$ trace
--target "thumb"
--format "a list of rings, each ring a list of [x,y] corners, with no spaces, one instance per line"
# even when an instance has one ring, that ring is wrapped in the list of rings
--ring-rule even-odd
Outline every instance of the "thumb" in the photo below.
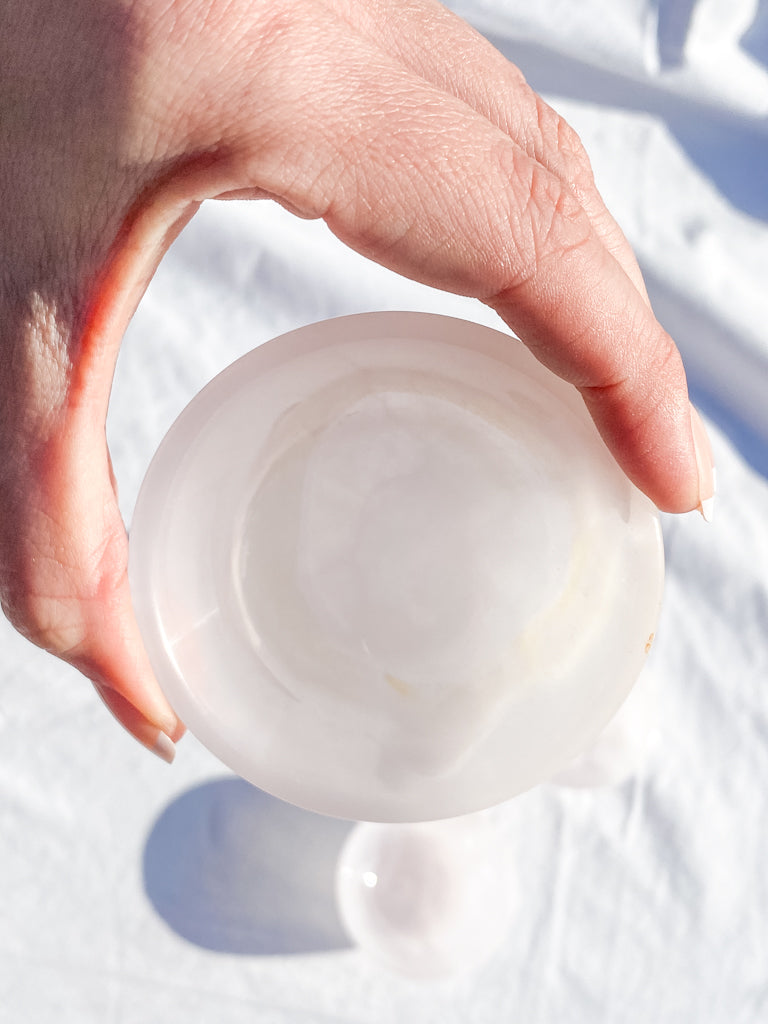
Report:
[[[169,761],[183,729],[160,691],[145,654],[131,608],[127,577],[127,540],[110,477],[110,467],[103,432],[89,429],[81,410],[68,405],[47,421],[51,430],[30,435],[18,427],[15,433],[4,432],[4,450],[9,454],[0,495],[0,591],[5,612],[17,628],[32,641],[73,665],[91,680],[113,715],[144,745]]]
[[[142,744],[169,762],[184,728],[163,695],[147,658],[132,609],[127,573],[128,551],[127,535],[119,511],[105,433],[106,414],[115,360],[125,325],[162,252],[193,210],[175,211],[178,226],[169,225],[157,238],[154,249],[143,251],[143,274],[125,288],[120,259],[113,259],[95,294],[79,297],[49,283],[44,290],[19,287],[14,305],[5,300],[0,308],[4,361],[0,375],[0,443],[5,456],[0,471],[0,597],[5,613],[20,632],[41,647],[74,666],[92,681],[100,697],[116,718]]]

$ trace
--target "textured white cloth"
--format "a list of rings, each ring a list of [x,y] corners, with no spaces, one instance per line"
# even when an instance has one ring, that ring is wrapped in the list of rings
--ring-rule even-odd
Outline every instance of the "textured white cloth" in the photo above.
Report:
[[[737,46],[757,4],[703,0],[696,4],[645,0],[457,0],[452,6],[488,34],[583,135],[602,193],[639,254],[658,313],[678,341],[715,440],[719,493],[712,527],[694,515],[664,520],[668,570],[665,605],[650,667],[660,688],[661,733],[640,776],[614,789],[582,792],[543,786],[493,812],[519,899],[514,926],[501,951],[481,970],[449,981],[418,984],[392,975],[346,944],[334,914],[331,881],[334,859],[349,825],[295,811],[234,779],[190,736],[183,741],[173,768],[151,759],[113,724],[86,682],[0,626],[0,1024],[148,1024],[156,1022],[415,1024],[758,1024],[768,1019],[768,530],[768,350],[768,182],[764,173],[768,148],[768,9]],[[127,520],[148,462],[173,418],[212,375],[255,344],[296,326],[332,315],[383,308],[428,310],[496,323],[481,306],[401,280],[344,249],[321,224],[300,222],[267,203],[206,205],[165,259],[128,332],[114,388],[108,431]]]

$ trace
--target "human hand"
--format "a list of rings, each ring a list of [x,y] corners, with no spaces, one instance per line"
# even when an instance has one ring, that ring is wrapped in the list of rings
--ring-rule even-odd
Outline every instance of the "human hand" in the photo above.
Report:
[[[152,0],[71,0],[65,7],[36,0],[6,0],[0,15],[0,339],[0,438],[5,456],[0,471],[0,592],[5,612],[23,634],[88,675],[116,717],[144,744],[169,759],[183,728],[161,694],[143,649],[127,589],[127,537],[119,514],[104,429],[113,370],[122,335],[147,283],[172,240],[205,198],[272,198],[302,217],[321,217],[346,244],[403,275],[476,298],[492,306],[543,362],[579,389],[605,441],[627,474],[665,511],[685,511],[706,503],[713,491],[711,457],[701,421],[691,412],[680,355],[652,314],[635,258],[599,196],[576,134],[526,86],[521,73],[459,19],[432,0]]]

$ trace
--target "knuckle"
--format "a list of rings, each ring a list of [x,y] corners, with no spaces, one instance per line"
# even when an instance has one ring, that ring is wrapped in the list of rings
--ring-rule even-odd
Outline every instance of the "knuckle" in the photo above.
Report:
[[[631,335],[633,339],[630,351],[615,350],[605,351],[600,361],[599,372],[591,374],[591,384],[580,389],[594,398],[599,397],[604,403],[610,395],[612,406],[621,411],[621,427],[627,436],[641,436],[658,417],[666,419],[673,406],[687,401],[687,383],[681,357],[672,339],[655,321],[639,325]]]
[[[73,611],[72,601],[65,588],[53,578],[61,576],[59,564],[51,565],[50,560],[37,553],[15,559],[15,564],[4,563],[2,577],[1,600],[3,611],[16,630],[35,645],[61,657],[78,648],[83,639],[81,624]]]
[[[39,507],[15,528],[6,521],[0,539],[0,607],[15,629],[38,647],[76,665],[83,661],[90,645],[93,622],[107,609],[116,593],[124,584],[127,577],[127,547],[124,530],[114,522],[103,530],[103,523],[80,522],[77,529],[68,530],[49,513]]]
[[[553,263],[561,262],[588,243],[591,236],[591,225],[576,197],[560,179],[534,160],[512,153],[512,164],[507,163],[511,208],[505,212],[495,229],[503,234],[498,245],[509,254],[498,268],[502,278],[496,277],[497,292],[509,293],[523,288],[542,272],[548,271]]]
[[[591,233],[582,207],[567,187],[557,178],[538,165],[534,165],[530,181],[528,202],[525,211],[538,265],[554,256],[560,258],[572,249],[583,244]]]
[[[473,294],[492,306],[499,302],[524,301],[523,292],[532,287],[535,293],[537,279],[560,280],[563,276],[557,267],[587,245],[591,238],[591,225],[579,202],[562,181],[516,146],[503,144],[494,151],[496,165],[493,173],[485,179],[492,185],[483,189],[483,202],[478,204],[474,220],[479,226],[475,236],[482,239],[482,244],[473,248],[478,286]],[[540,294],[536,300],[541,303],[557,300],[555,296]]]
[[[564,180],[579,195],[590,192],[596,188],[591,163],[585,148],[578,134],[567,121],[543,100],[537,96],[536,101],[537,127],[543,161],[550,170]]]

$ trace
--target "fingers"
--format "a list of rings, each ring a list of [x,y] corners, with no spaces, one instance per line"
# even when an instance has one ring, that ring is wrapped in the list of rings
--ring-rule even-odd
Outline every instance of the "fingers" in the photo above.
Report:
[[[127,543],[111,484],[103,434],[100,449],[82,435],[75,418],[50,437],[25,438],[25,463],[16,465],[12,480],[6,473],[0,507],[0,586],[4,609],[15,626],[32,641],[76,667],[94,683],[101,697],[121,723],[145,746],[170,760],[174,743],[183,733],[183,728],[161,693],[150,668],[132,614],[126,573]]]
[[[704,498],[696,454],[684,371],[674,344],[654,318],[643,296],[613,253],[572,188],[501,129],[464,102],[412,74],[369,42],[322,74],[314,62],[311,82],[306,81],[299,129],[302,146],[256,156],[247,169],[255,183],[305,215],[323,216],[333,231],[353,248],[398,272],[437,287],[477,297],[490,304],[546,365],[580,389],[602,436],[630,478],[664,510],[681,511],[697,507]],[[269,109],[285,123],[286,111],[280,105],[293,99],[275,94]]]
[[[633,254],[599,198],[586,157],[575,134],[521,82],[521,76],[487,42],[431,0],[355,4],[346,0],[319,6],[291,5],[263,47],[240,46],[228,66],[228,82],[237,86],[226,107],[235,113],[217,144],[221,159],[195,196],[267,194],[301,216],[322,217],[349,246],[398,272],[436,287],[478,297],[492,305],[541,360],[581,390],[600,432],[626,472],[661,508],[677,512],[696,507],[707,498],[709,454],[696,451],[685,377],[675,346],[653,317]],[[214,85],[201,79],[195,89],[207,95]]]
[[[597,235],[642,295],[647,298],[645,285],[633,252],[621,230],[607,209],[595,185],[589,159],[576,132],[528,86],[521,71],[512,64],[485,38],[462,19],[434,0],[388,0],[386,4],[350,4],[348,15],[370,39],[377,40],[414,72],[440,89],[459,98],[518,143],[525,152],[559,178],[575,195],[590,219]]]
[[[172,758],[173,744],[183,733],[183,728],[163,697],[149,667],[132,615],[125,568],[128,547],[119,517],[101,481],[90,479],[86,489],[79,487],[78,500],[63,500],[73,482],[61,463],[55,470],[17,481],[14,502],[3,501],[0,552],[3,606],[14,625],[33,642],[73,665],[92,681],[101,697],[115,716],[142,744],[168,760]],[[59,459],[59,452],[48,451],[48,458]],[[77,457],[78,468],[85,451]]]
[[[38,300],[32,309],[3,309],[5,360],[0,385],[0,436],[5,455],[0,490],[0,590],[4,611],[19,630],[38,645],[73,665],[92,681],[105,704],[129,732],[147,748],[169,761],[184,728],[160,691],[148,661],[132,611],[127,575],[127,539],[118,508],[104,430],[111,375],[122,330],[110,338],[95,339],[83,318],[61,313],[68,303]]]

